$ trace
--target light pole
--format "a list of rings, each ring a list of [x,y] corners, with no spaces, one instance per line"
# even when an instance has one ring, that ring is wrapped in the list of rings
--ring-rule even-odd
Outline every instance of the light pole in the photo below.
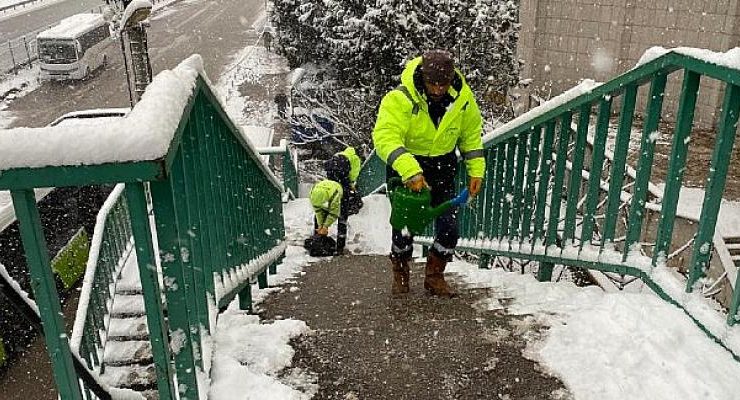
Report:
[[[149,0],[134,0],[127,5],[124,11],[121,21],[121,41],[126,69],[130,100],[132,106],[139,101],[147,86],[152,81],[152,73],[148,50],[146,28],[148,24],[146,21],[151,13],[152,5]],[[129,54],[128,61],[126,56],[127,49]]]

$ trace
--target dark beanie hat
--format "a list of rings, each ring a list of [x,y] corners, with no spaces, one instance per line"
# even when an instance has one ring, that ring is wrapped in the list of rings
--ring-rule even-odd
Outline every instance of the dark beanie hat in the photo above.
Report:
[[[425,82],[436,84],[449,84],[452,80],[454,76],[454,63],[451,55],[448,51],[436,49],[425,52],[422,56],[422,62],[421,64],[422,72]]]

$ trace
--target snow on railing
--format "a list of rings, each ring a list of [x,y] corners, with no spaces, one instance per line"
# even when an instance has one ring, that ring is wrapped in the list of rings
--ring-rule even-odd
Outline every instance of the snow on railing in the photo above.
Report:
[[[85,275],[83,279],[83,284],[73,327],[70,344],[74,353],[80,354],[80,348],[84,333],[84,328],[87,321],[89,308],[90,299],[95,288],[95,279],[98,269],[99,258],[104,235],[111,232],[105,229],[111,211],[118,201],[122,199],[125,184],[118,184],[109,195],[97,215],[89,252]],[[122,261],[118,260],[114,274],[117,276],[123,265]],[[124,254],[129,254],[133,249],[133,243],[130,239]]]
[[[216,304],[218,304],[227,296],[233,295],[235,290],[240,287],[267,268],[270,264],[274,262],[284,253],[287,246],[287,242],[283,241],[267,252],[257,257],[249,262],[222,272],[214,272],[214,281]]]

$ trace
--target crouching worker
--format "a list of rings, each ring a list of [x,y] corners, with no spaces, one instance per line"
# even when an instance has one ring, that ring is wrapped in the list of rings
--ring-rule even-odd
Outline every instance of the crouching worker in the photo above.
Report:
[[[342,186],[343,192],[342,200],[338,219],[337,238],[337,254],[342,254],[346,242],[348,218],[351,215],[357,214],[363,205],[362,196],[357,192],[355,187],[359,174],[361,166],[361,161],[354,148],[348,145],[344,150],[333,155],[325,164],[325,171],[327,176],[335,176],[338,183]]]
[[[333,157],[326,162],[325,167],[327,178],[315,184],[310,193],[309,198],[315,214],[314,223],[314,236],[306,241],[305,245],[311,256],[327,256],[342,253],[346,240],[335,240],[328,236],[329,229],[341,216],[344,193],[343,185],[348,184],[350,164],[346,158]],[[339,234],[346,236],[346,215],[344,218],[345,224],[343,233],[340,225]]]
[[[329,229],[339,217],[343,189],[339,183],[330,179],[324,179],[313,186],[309,198],[315,214],[314,223],[314,235],[310,238],[306,240],[305,245],[311,256],[327,256],[334,255],[336,251],[336,242],[332,238],[328,236]]]

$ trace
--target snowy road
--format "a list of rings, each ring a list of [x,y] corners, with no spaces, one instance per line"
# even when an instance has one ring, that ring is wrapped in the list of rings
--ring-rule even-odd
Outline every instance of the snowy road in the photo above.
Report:
[[[34,9],[32,11],[5,16],[6,15],[0,14],[0,43],[4,43],[8,41],[25,35],[29,33],[56,23],[63,18],[79,13],[91,10],[96,9],[105,4],[102,0],[48,0],[43,2],[33,4]]]
[[[183,0],[157,11],[152,18],[148,37],[154,73],[173,68],[185,58],[194,53],[200,53],[205,61],[205,68],[209,77],[217,78],[231,60],[230,55],[236,53],[255,37],[253,26],[257,20],[264,17],[264,2],[260,0]],[[10,104],[7,110],[15,119],[10,127],[26,126],[33,127],[43,126],[64,113],[77,110],[106,107],[125,107],[129,105],[125,76],[119,49],[116,44],[110,51],[109,65],[105,69],[94,72],[92,78],[82,82],[45,83],[41,87]]]

